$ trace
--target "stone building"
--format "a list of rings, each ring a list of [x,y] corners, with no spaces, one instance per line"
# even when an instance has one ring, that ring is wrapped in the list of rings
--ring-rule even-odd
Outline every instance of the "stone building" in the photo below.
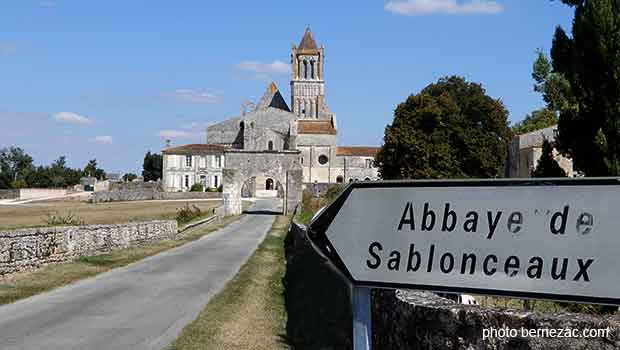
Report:
[[[374,181],[380,178],[373,160],[379,147],[338,147],[338,132],[336,115],[330,111],[325,100],[325,47],[317,45],[311,31],[307,28],[299,45],[292,47],[291,60],[291,87],[290,108],[274,82],[270,83],[261,99],[255,104],[244,104],[241,114],[208,127],[206,133],[206,143],[180,146],[163,150],[164,157],[163,180],[165,191],[187,191],[197,181],[208,187],[223,185],[224,193],[236,198],[242,194],[255,195],[259,194],[286,197],[285,205],[291,197],[299,198],[302,184],[316,184],[343,183],[351,181]],[[296,187],[295,194],[291,190],[291,183]]]
[[[528,178],[535,169],[542,154],[542,145],[545,140],[553,143],[556,137],[557,129],[557,124],[546,128],[537,130],[527,133],[515,136],[509,145],[507,175],[512,178]],[[564,157],[554,149],[553,153],[555,159],[563,170],[566,172],[568,177],[573,177],[576,175],[573,169],[572,161],[568,158]]]

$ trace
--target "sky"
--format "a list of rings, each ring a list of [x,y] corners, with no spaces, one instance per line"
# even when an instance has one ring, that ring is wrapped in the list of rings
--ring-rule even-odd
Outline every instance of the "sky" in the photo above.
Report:
[[[160,152],[168,138],[175,145],[204,142],[206,126],[239,114],[244,100],[257,101],[273,79],[290,104],[290,48],[299,42],[308,24],[317,42],[325,45],[326,102],[337,117],[340,145],[381,145],[385,126],[392,121],[394,108],[407,97],[444,76],[459,75],[473,82],[481,83],[491,97],[501,99],[510,113],[510,122],[522,120],[528,112],[544,106],[540,95],[533,91],[531,69],[538,47],[548,53],[555,28],[558,24],[570,31],[573,11],[558,1],[540,0],[491,0],[291,1],[117,0],[95,1],[71,0],[2,0],[0,7],[0,147],[19,146],[34,157],[36,164],[48,164],[63,154],[71,167],[83,167],[93,157],[108,172],[140,172],[144,155],[147,151]]]

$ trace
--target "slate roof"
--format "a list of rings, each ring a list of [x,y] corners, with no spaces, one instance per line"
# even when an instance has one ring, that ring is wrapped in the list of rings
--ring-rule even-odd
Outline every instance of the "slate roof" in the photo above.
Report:
[[[317,50],[318,48],[317,44],[314,38],[310,29],[310,27],[307,27],[298,48],[300,49],[304,49]]]
[[[375,157],[381,147],[370,147],[356,146],[354,147],[338,147],[336,152],[338,156],[362,156]]]
[[[297,130],[298,134],[323,134],[336,135],[337,131],[334,127],[331,121],[319,120],[298,120],[297,125]]]
[[[289,112],[291,112],[287,104],[276,85],[275,82],[271,82],[268,87],[266,91],[262,97],[257,104],[256,109],[266,109],[267,107],[271,107],[279,109]]]
[[[203,154],[207,154],[222,153],[230,147],[214,144],[189,144],[180,146],[163,149],[161,153],[168,154],[184,155]]]

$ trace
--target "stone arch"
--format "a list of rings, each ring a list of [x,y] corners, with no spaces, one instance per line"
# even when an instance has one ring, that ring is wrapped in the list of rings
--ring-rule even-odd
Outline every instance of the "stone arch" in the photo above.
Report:
[[[242,212],[241,200],[244,184],[248,179],[265,176],[272,179],[274,186],[282,200],[282,210],[288,214],[292,213],[301,200],[303,175],[301,166],[299,163],[300,151],[251,152],[235,151],[226,153],[226,167],[223,171],[223,187],[224,209],[225,215],[236,215]]]
[[[273,179],[271,178],[267,178],[265,184],[265,189],[268,190],[273,190],[275,189],[275,185]]]

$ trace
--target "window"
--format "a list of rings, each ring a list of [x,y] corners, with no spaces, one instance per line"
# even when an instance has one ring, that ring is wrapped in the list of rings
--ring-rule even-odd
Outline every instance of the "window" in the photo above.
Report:
[[[184,184],[185,187],[189,187],[190,177],[189,175],[185,175]]]
[[[308,78],[308,64],[306,60],[304,60],[303,63],[303,78],[306,79]]]
[[[186,157],[185,161],[186,167],[192,167],[192,156],[190,155],[186,155]]]
[[[328,160],[329,160],[327,156],[325,155],[320,155],[318,158],[318,160],[319,164],[323,165],[327,164]]]
[[[315,79],[315,64],[313,63],[316,63],[312,60],[311,62],[310,60],[310,72],[311,70],[310,75],[311,79]]]
[[[217,168],[221,168],[222,166],[222,157],[223,156],[220,155],[216,156],[216,166]]]
[[[214,187],[218,188],[219,186],[219,178],[216,174],[214,177]]]
[[[268,144],[268,150],[271,151],[273,150],[273,141],[269,141]]]
[[[367,177],[363,180],[366,181],[371,181],[371,179]]]
[[[302,156],[300,159],[300,164],[304,165],[302,164],[304,164],[304,159]]]
[[[365,161],[366,165],[366,168],[372,168],[372,163],[373,163],[372,159],[366,159]]]
[[[338,183],[343,183],[344,180],[342,176],[337,176],[336,181]]]

